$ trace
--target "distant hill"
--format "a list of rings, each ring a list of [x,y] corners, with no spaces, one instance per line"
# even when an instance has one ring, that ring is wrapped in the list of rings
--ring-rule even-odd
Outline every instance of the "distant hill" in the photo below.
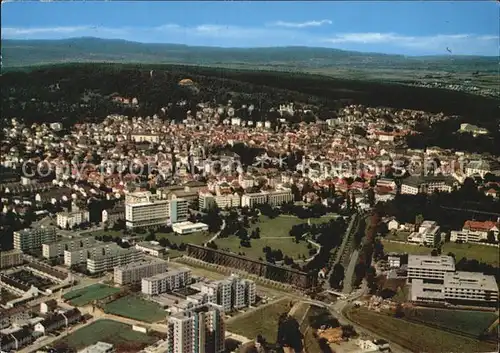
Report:
[[[467,72],[471,71],[496,72],[498,66],[496,57],[458,56],[407,57],[400,55],[389,55],[374,53],[364,53],[325,48],[297,47],[247,48],[230,48],[189,46],[176,44],[148,44],[135,42],[84,37],[60,40],[2,40],[2,68],[9,68],[68,62],[104,62],[158,64],[170,63],[230,67],[243,67],[279,70],[320,71],[324,69],[344,69],[417,70],[451,72]]]

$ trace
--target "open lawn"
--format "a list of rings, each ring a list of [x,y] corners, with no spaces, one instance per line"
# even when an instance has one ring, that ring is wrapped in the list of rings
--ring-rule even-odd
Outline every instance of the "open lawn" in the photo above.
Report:
[[[393,342],[416,352],[440,353],[445,352],[483,352],[496,351],[495,345],[450,333],[426,326],[414,323],[385,314],[378,313],[362,308],[348,310],[348,317],[353,321],[371,331]]]
[[[477,337],[481,334],[486,332],[489,327],[498,317],[498,315],[492,312],[456,310],[429,308],[417,308],[415,309],[409,309],[405,310],[405,319],[422,323],[428,325],[455,331],[460,334],[473,335],[471,336]]]
[[[197,232],[183,235],[178,235],[174,233],[156,233],[156,240],[163,238],[167,239],[172,243],[179,245],[182,243],[188,244],[189,243],[200,245],[208,241],[214,234],[207,233],[201,232]]]
[[[69,300],[70,304],[76,306],[83,306],[90,303],[95,300],[99,300],[107,297],[119,292],[120,290],[119,288],[115,288],[107,285],[101,284],[93,284],[93,285],[69,292],[63,295],[64,300]]]
[[[105,305],[104,312],[129,318],[150,323],[166,319],[166,312],[157,304],[143,299],[133,295],[129,295],[118,299]]]
[[[74,350],[79,350],[99,341],[103,341],[117,346],[117,351],[121,351],[120,346],[130,344],[137,349],[126,351],[138,351],[147,345],[154,343],[158,339],[156,338],[139,332],[133,331],[131,326],[115,321],[103,319],[73,332],[57,342],[52,346],[57,347],[67,347]]]
[[[282,215],[272,219],[266,216],[259,216],[259,222],[250,225],[249,234],[253,228],[259,227],[261,231],[261,237],[289,237],[289,232],[294,225],[302,224],[308,222],[308,219],[301,219],[294,216]],[[311,224],[318,224],[325,223],[338,216],[334,214],[329,214],[319,218],[310,218]]]
[[[294,259],[298,259],[300,254],[306,258],[310,257],[306,241],[301,241],[300,243],[296,243],[291,237],[266,239],[264,238],[250,240],[251,246],[250,248],[240,246],[240,239],[234,236],[229,236],[231,237],[218,239],[215,242],[219,249],[224,250],[228,250],[234,253],[244,253],[244,256],[257,260],[260,258],[265,259],[265,255],[262,249],[266,246],[268,246],[275,250],[280,249],[284,254]]]
[[[227,323],[227,330],[234,333],[242,335],[246,337],[253,338],[260,334],[265,337],[268,342],[273,343],[276,341],[278,329],[278,322],[279,316],[283,313],[288,313],[290,309],[290,300],[284,299],[272,304],[263,306],[247,314],[243,314],[231,321]]]
[[[450,252],[454,253],[457,263],[461,258],[465,257],[487,263],[497,267],[499,266],[499,255],[498,257],[499,248],[497,247],[478,244],[460,244],[449,242],[443,245],[442,250],[442,254],[446,254]],[[407,253],[417,255],[421,254],[430,255],[432,248],[411,244],[406,244],[390,242],[382,240],[385,252],[394,252]]]

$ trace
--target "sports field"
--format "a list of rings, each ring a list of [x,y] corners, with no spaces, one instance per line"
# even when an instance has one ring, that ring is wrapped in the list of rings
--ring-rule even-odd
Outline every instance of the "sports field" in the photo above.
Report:
[[[133,331],[131,326],[115,321],[103,319],[89,325],[71,333],[57,342],[52,346],[57,347],[66,347],[75,350],[79,350],[97,342],[101,341],[115,345],[116,351],[123,351],[119,347],[129,345],[134,347],[133,351],[138,351],[147,345],[154,343],[158,339],[153,336],[149,336],[141,332]],[[127,349],[126,351],[131,351]]]
[[[462,333],[476,337],[485,332],[498,317],[495,313],[491,312],[456,310],[429,308],[420,308],[416,309],[410,309],[405,311],[405,319],[426,324],[434,327],[441,327],[458,333]]]
[[[64,300],[69,300],[70,304],[74,306],[83,306],[88,304],[95,300],[99,300],[120,292],[120,289],[112,287],[98,283],[100,284],[95,284],[76,290],[67,293],[63,295]]]
[[[166,311],[157,304],[133,295],[129,295],[111,302],[105,305],[104,310],[107,313],[150,323],[160,321],[166,319]]]

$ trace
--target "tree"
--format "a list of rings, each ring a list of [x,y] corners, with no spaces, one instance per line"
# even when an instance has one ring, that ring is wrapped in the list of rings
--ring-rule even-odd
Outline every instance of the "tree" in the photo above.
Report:
[[[344,268],[340,263],[338,263],[334,265],[332,272],[329,279],[329,283],[331,287],[337,289],[341,289],[341,284],[345,277]]]
[[[487,242],[490,243],[495,243],[495,237],[493,231],[489,231],[487,235]]]
[[[424,216],[421,214],[417,214],[415,217],[415,227],[416,229],[422,224],[424,220]]]
[[[375,192],[373,188],[369,188],[371,189],[368,189],[367,196],[369,205],[372,207],[375,205]]]
[[[431,252],[431,256],[438,256],[438,250],[437,249],[433,249]]]

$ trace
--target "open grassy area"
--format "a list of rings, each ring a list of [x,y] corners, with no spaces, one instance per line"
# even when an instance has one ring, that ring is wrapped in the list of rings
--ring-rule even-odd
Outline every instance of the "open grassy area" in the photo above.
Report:
[[[104,284],[93,284],[93,285],[69,292],[63,295],[64,300],[69,300],[70,304],[76,306],[83,306],[88,304],[95,300],[99,300],[107,297],[119,292],[121,290]]]
[[[356,308],[349,311],[348,315],[351,320],[371,331],[393,342],[416,352],[440,353],[445,352],[482,352],[495,351],[495,345],[450,333],[423,325],[414,323],[385,314],[378,313],[362,308]]]
[[[148,322],[151,323],[166,319],[166,312],[157,304],[143,299],[133,295],[128,295],[105,305],[104,312],[129,318],[140,321]]]
[[[308,219],[301,219],[294,216],[281,215],[273,219],[265,216],[259,216],[259,222],[250,225],[249,233],[253,229],[259,227],[261,232],[261,237],[289,237],[289,232],[294,225],[302,224],[308,222]],[[329,214],[319,218],[310,218],[311,224],[318,224],[325,223],[338,216],[334,214]]]
[[[486,331],[489,327],[498,317],[498,315],[492,312],[473,311],[441,309],[433,308],[418,308],[405,310],[405,319],[422,323],[432,326],[442,327],[442,328],[477,337]]]
[[[465,256],[469,259],[475,259],[481,262],[484,262],[498,267],[499,265],[498,247],[482,245],[480,244],[460,244],[449,242],[443,245],[442,250],[442,254],[447,254],[449,251],[455,254],[456,261],[458,261]],[[432,248],[411,244],[406,244],[390,242],[382,240],[385,253],[392,252],[407,253],[417,255],[421,254],[430,255]]]
[[[110,343],[116,346],[118,352],[121,346],[129,344],[135,347],[134,351],[138,351],[147,345],[154,343],[158,339],[156,338],[139,332],[133,331],[131,326],[115,321],[103,319],[95,322],[72,333],[55,343],[53,347],[67,347],[74,350],[79,350],[99,341]]]
[[[287,299],[283,299],[273,304],[264,306],[253,311],[248,314],[241,315],[234,320],[227,323],[227,330],[234,333],[242,335],[249,338],[253,338],[260,334],[265,337],[268,342],[273,343],[276,341],[278,329],[278,322],[279,316],[283,313],[288,313],[290,309],[290,301]]]
[[[218,239],[215,242],[219,249],[226,250],[226,249],[234,253],[244,252],[245,256],[257,260],[260,258],[264,259],[265,255],[262,249],[266,246],[268,246],[275,250],[280,249],[283,254],[298,260],[300,254],[306,258],[310,257],[306,241],[301,241],[300,243],[296,243],[293,239],[289,237],[281,239],[277,238],[268,239],[264,238],[256,239],[251,239],[251,247],[249,248],[240,246],[240,239],[234,236],[226,238]]]

